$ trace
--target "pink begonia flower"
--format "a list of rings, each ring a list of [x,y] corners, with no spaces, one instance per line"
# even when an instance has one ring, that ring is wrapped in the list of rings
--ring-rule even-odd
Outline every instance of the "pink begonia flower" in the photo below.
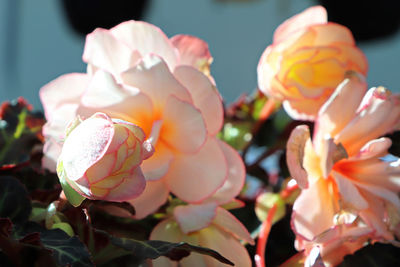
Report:
[[[145,137],[144,133],[138,126],[124,121],[116,120],[112,120],[105,114],[101,113],[97,113],[82,122],[76,121],[66,139],[60,156],[58,162],[65,174],[65,178],[69,185],[84,197],[91,199],[114,201],[126,201],[137,197],[144,191],[146,182],[140,167],[141,162],[153,154],[153,148],[150,143],[145,141]]]
[[[288,19],[275,30],[272,44],[266,48],[260,59],[258,67],[258,83],[260,90],[267,95],[283,102],[284,108],[293,119],[313,120],[317,114],[319,109],[330,96],[341,81],[346,71],[353,70],[366,75],[368,68],[367,60],[363,53],[356,47],[354,39],[350,30],[343,26],[335,23],[327,22],[327,12],[322,6],[314,6]]]
[[[187,203],[199,203],[204,200],[212,198],[215,193],[221,191],[216,201],[220,204],[228,203],[242,188],[245,176],[244,166],[237,152],[216,137],[223,124],[223,108],[221,99],[207,70],[212,59],[205,42],[193,36],[179,35],[168,39],[159,28],[144,22],[128,21],[109,30],[98,29],[87,36],[83,58],[88,64],[88,74],[66,74],[49,83],[41,89],[40,94],[48,121],[44,128],[46,140],[44,151],[45,156],[44,165],[53,170],[60,151],[63,132],[67,122],[78,115],[87,117],[98,111],[106,113],[110,116],[130,122],[141,127],[156,150],[153,156],[142,163],[142,169],[147,182],[144,192],[137,198],[131,201],[136,211],[136,218],[142,218],[157,210],[167,199],[170,192]]]
[[[292,227],[297,236],[298,244],[297,248],[302,250],[307,242],[317,243],[323,233],[338,227],[347,227],[334,238],[335,242],[330,244],[345,246],[350,245],[342,240],[353,240],[352,246],[357,243],[360,248],[364,243],[354,241],[363,236],[365,231],[373,241],[394,242],[393,233],[399,222],[400,208],[400,200],[398,196],[400,189],[400,160],[387,158],[388,150],[391,145],[391,140],[381,136],[398,129],[400,120],[400,103],[398,98],[383,87],[373,88],[366,92],[367,84],[362,76],[352,72],[338,87],[334,93],[321,108],[316,119],[313,137],[311,142],[308,126],[302,125],[295,128],[290,137],[287,146],[287,163],[292,176],[303,190],[293,205]],[[337,219],[344,214],[348,217],[356,217],[360,220],[356,223]],[[318,244],[322,249],[322,259],[325,255],[323,247],[330,242],[326,241]],[[351,252],[357,248],[352,247]]]
[[[251,267],[251,260],[245,247],[239,242],[242,240],[253,245],[254,241],[244,226],[230,213],[226,210],[220,207],[215,203],[210,202],[203,204],[178,206],[174,208],[172,216],[159,223],[153,230],[150,236],[150,240],[160,240],[172,242],[186,242],[192,245],[196,245],[206,247],[214,250],[218,252],[237,266],[244,267]],[[226,264],[221,263],[211,257],[193,253],[190,256],[183,258],[180,262],[172,261],[165,257],[161,257],[153,261],[153,267],[174,267],[211,266],[215,267],[220,266],[226,266]]]

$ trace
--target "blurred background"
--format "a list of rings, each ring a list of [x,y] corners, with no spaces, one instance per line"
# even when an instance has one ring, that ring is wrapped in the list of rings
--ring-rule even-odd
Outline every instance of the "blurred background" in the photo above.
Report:
[[[40,87],[62,74],[72,72],[85,72],[86,67],[81,58],[84,45],[85,35],[97,27],[109,28],[125,20],[134,19],[147,21],[158,26],[170,37],[179,33],[195,35],[207,41],[214,59],[211,70],[221,93],[227,103],[234,101],[240,94],[253,92],[257,85],[256,68],[262,52],[272,41],[272,36],[276,27],[289,17],[313,5],[322,4],[328,9],[329,20],[341,23],[350,28],[356,37],[358,45],[366,54],[370,66],[368,80],[370,86],[383,85],[394,91],[400,91],[400,34],[398,30],[400,23],[400,1],[386,0],[373,1],[317,0],[137,0],[58,0],[42,0],[38,1],[24,0],[1,0],[0,5],[0,101],[9,100],[22,95],[37,109],[41,108],[38,93]]]

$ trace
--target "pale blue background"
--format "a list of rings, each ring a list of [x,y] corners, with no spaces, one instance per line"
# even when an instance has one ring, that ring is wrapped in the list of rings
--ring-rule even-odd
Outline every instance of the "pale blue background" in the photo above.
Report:
[[[314,1],[308,0],[255,0],[244,3],[238,1],[229,3],[213,0],[153,0],[143,19],[159,26],[169,36],[180,33],[196,35],[208,42],[214,59],[212,73],[223,96],[230,103],[243,92],[251,92],[256,86],[256,67],[261,53],[271,41],[274,29],[285,19],[307,7],[314,5]],[[84,40],[73,33],[68,25],[58,0],[0,0],[0,101],[14,98],[23,94],[36,108],[40,108],[40,102],[37,94],[40,87],[62,74],[70,72],[85,72],[85,66],[81,59]],[[400,91],[399,73],[400,67],[400,33],[389,39],[360,45],[361,49],[365,52],[370,63],[369,80],[370,86],[383,85],[395,91]],[[17,6],[13,9],[9,7],[9,3]],[[15,10],[14,14],[8,11]]]

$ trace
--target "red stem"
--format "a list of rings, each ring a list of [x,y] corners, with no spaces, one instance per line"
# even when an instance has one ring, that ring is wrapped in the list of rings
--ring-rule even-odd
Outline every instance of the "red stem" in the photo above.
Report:
[[[294,191],[298,189],[298,185],[297,183],[291,186],[287,186],[284,190],[281,191],[280,195],[282,199],[286,199],[286,198],[290,197],[290,196]]]
[[[255,262],[257,267],[265,267],[265,250],[269,234],[271,229],[274,216],[277,208],[277,204],[274,204],[268,213],[267,218],[263,223],[261,227],[260,233],[258,239],[256,253],[255,258]]]
[[[277,208],[277,204],[274,204],[269,211],[266,219],[263,223],[261,227],[258,239],[256,252],[255,259],[256,267],[265,267],[265,250],[270,231],[273,223],[273,219],[275,215]],[[295,185],[286,187],[280,194],[283,199],[285,199],[289,197],[297,188],[298,190],[298,186],[296,183]]]

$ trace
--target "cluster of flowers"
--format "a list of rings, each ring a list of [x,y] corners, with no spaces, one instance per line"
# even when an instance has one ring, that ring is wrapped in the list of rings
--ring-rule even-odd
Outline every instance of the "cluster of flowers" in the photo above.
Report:
[[[179,201],[175,200],[168,210],[168,217],[157,226],[151,234],[150,239],[178,242],[183,241],[217,250],[239,266],[251,266],[251,261],[246,249],[238,240],[254,243],[245,227],[221,205],[233,203],[232,207],[243,205],[234,199],[243,187],[245,179],[245,170],[240,155],[232,148],[215,137],[223,125],[223,108],[222,101],[209,70],[212,58],[205,42],[193,36],[178,35],[168,39],[160,29],[148,23],[129,21],[108,30],[98,29],[87,36],[83,59],[88,65],[86,74],[77,73],[63,75],[42,88],[40,94],[48,121],[43,130],[46,139],[43,165],[49,169],[62,172],[67,183],[83,197],[95,200],[126,201],[133,205],[136,212],[134,219],[141,219],[155,212],[166,203],[171,192]],[[193,266],[194,262],[212,265],[218,261],[204,256],[192,255],[181,261],[182,266]],[[154,261],[154,266],[167,266],[167,258]],[[120,210],[109,210],[114,214],[124,216]]]
[[[388,242],[396,244],[395,236],[400,237],[400,200],[398,196],[400,189],[400,160],[387,153],[392,141],[383,136],[398,129],[400,125],[400,98],[383,87],[367,89],[365,78],[368,63],[360,50],[356,48],[351,32],[343,26],[327,22],[326,10],[321,7],[312,7],[286,21],[276,30],[273,44],[267,48],[262,57],[258,68],[259,86],[265,93],[283,101],[283,105],[289,115],[295,119],[304,119],[314,121],[314,130],[311,140],[309,127],[302,124],[293,130],[287,144],[287,163],[292,177],[302,190],[293,207],[292,219],[292,228],[296,235],[296,250],[304,250],[306,255],[310,255],[307,262],[311,264],[313,255],[320,255],[327,266],[333,266],[341,262],[346,254],[350,254],[364,246],[368,242]]]
[[[243,244],[254,242],[247,230],[225,207],[239,207],[244,204],[234,198],[240,193],[245,181],[245,168],[240,155],[231,147],[215,137],[225,122],[222,101],[210,72],[211,56],[205,42],[193,36],[178,35],[168,39],[160,29],[148,23],[129,21],[108,30],[98,29],[87,36],[83,59],[87,64],[87,73],[66,74],[44,86],[40,93],[47,121],[44,128],[45,144],[43,165],[50,170],[61,172],[68,185],[85,198],[118,202],[127,201],[135,207],[134,219],[141,219],[156,212],[163,205],[168,202],[167,217],[153,229],[150,239],[178,242],[182,241],[216,250],[239,266],[251,266],[251,260]],[[293,207],[292,227],[296,235],[296,248],[309,253],[317,248],[325,263],[335,265],[346,255],[362,247],[368,241],[396,242],[394,236],[399,233],[400,203],[397,193],[400,189],[399,162],[387,156],[391,141],[387,138],[376,139],[398,128],[400,120],[399,98],[380,86],[366,91],[367,62],[363,54],[356,46],[351,32],[343,26],[327,22],[326,11],[321,7],[313,7],[286,21],[276,30],[273,43],[263,53],[258,68],[259,88],[270,97],[283,102],[283,106],[292,118],[316,121],[312,140],[307,126],[299,126],[292,133],[287,145],[287,162],[291,174],[302,190]],[[219,266],[214,259],[198,255],[192,255],[181,260],[180,266]],[[152,262],[154,266],[178,266],[166,258],[160,258]],[[109,209],[109,213],[127,216],[121,210]]]

